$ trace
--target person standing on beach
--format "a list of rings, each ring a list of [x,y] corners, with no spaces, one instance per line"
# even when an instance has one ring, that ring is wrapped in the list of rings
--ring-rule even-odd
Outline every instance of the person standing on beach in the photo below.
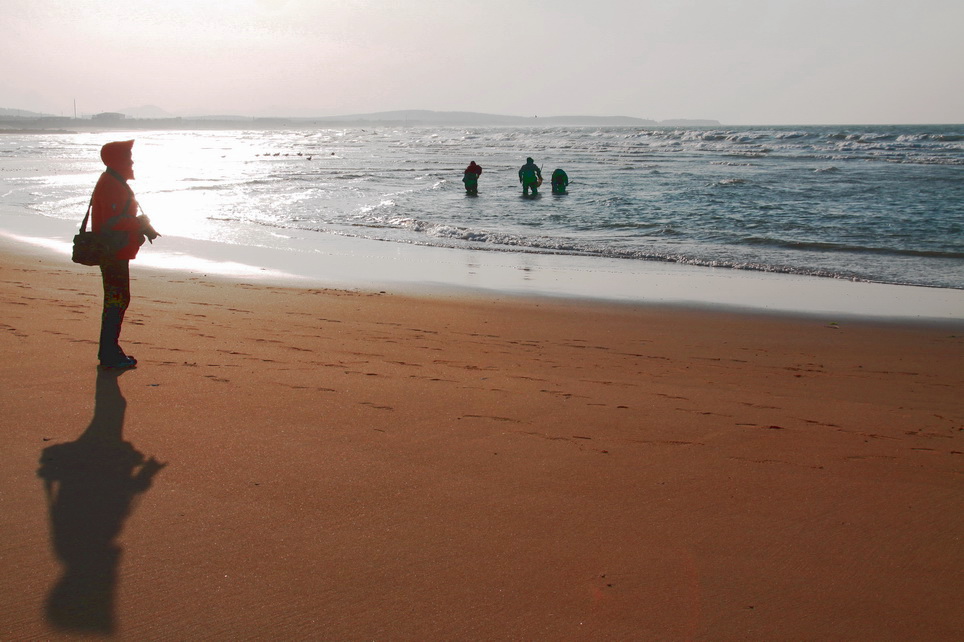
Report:
[[[532,157],[528,157],[525,164],[519,170],[518,175],[523,187],[523,196],[529,196],[530,188],[532,197],[537,196],[537,188],[541,185],[542,181],[541,169],[535,164]]]
[[[476,195],[478,192],[478,179],[482,172],[481,166],[477,165],[475,161],[471,161],[468,167],[464,170],[463,181],[467,194],[472,195]]]
[[[104,295],[98,357],[102,367],[124,369],[136,366],[137,360],[124,353],[118,343],[124,316],[130,301],[129,261],[135,258],[146,237],[152,241],[159,236],[145,215],[137,215],[138,205],[128,181],[134,179],[132,153],[133,140],[106,143],[99,152],[106,168],[96,184],[92,198],[92,230],[96,233],[115,233],[116,242],[112,244],[112,253],[100,266],[103,283]]]

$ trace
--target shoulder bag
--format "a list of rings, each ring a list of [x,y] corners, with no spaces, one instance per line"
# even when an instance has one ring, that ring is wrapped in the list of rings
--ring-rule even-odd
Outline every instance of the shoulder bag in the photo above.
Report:
[[[86,229],[92,207],[93,195],[78,233],[73,240],[72,261],[79,264],[90,266],[99,266],[112,257],[129,242],[128,232],[121,230],[109,230],[96,233]],[[104,227],[108,228],[119,218],[126,215],[131,199],[129,198],[122,213],[108,220]]]

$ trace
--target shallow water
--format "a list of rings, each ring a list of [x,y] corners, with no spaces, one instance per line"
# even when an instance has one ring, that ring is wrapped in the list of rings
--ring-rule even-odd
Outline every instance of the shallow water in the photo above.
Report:
[[[903,127],[836,127],[677,129],[463,129],[393,128],[322,130],[126,132],[0,136],[0,162],[17,170],[0,172],[0,198],[39,215],[79,221],[100,169],[98,149],[107,140],[136,138],[134,189],[162,234],[251,246],[282,247],[288,234],[343,235],[399,243],[504,252],[560,253],[632,261],[657,261],[964,290],[964,130],[959,126],[907,126]],[[522,199],[516,171],[528,155],[543,167],[546,183],[538,199]],[[460,178],[470,159],[483,166],[479,197],[466,197]],[[548,176],[557,166],[566,170],[572,183],[566,196],[552,195],[548,189]]]

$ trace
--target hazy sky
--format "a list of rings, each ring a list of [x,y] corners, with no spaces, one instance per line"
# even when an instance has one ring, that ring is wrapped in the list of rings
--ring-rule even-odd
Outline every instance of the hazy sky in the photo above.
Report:
[[[461,1],[407,0],[1,0],[0,11],[0,106],[72,116],[75,99],[79,115],[155,104],[172,114],[327,115],[407,109],[481,112],[517,115],[620,115],[647,118],[710,118],[734,124],[964,123],[964,3],[960,0],[497,0]]]

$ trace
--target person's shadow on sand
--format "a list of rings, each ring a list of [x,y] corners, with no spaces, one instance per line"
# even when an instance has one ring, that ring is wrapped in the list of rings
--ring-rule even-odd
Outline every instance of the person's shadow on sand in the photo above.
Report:
[[[94,415],[89,426],[75,441],[46,447],[41,454],[38,476],[43,480],[48,504],[53,548],[64,567],[63,575],[49,593],[46,603],[46,616],[51,625],[63,630],[110,635],[115,630],[114,596],[121,549],[115,541],[132,509],[134,499],[149,489],[153,478],[164,465],[152,457],[148,460],[129,443],[124,441],[122,435],[126,404],[119,387],[118,379],[124,371],[99,370],[97,375]]]

